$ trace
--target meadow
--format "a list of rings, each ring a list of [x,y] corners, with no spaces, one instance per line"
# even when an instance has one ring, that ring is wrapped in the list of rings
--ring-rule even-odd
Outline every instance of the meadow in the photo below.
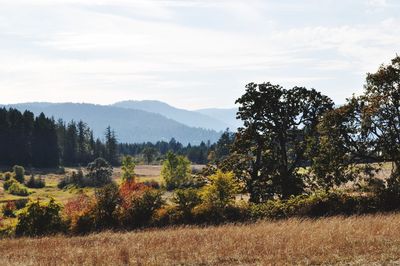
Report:
[[[7,265],[273,265],[296,264],[309,265],[332,264],[353,265],[396,264],[400,263],[400,214],[380,215],[326,218],[313,220],[307,219],[292,219],[272,222],[264,221],[248,224],[196,227],[192,226],[129,232],[104,232],[83,237],[52,236],[41,238],[21,238],[0,240],[0,265]]]
[[[4,203],[4,202],[26,198],[35,199],[45,199],[51,197],[62,203],[66,202],[70,199],[76,197],[77,193],[83,190],[87,194],[92,194],[94,189],[92,188],[86,188],[78,190],[74,189],[60,189],[56,186],[62,178],[74,171],[77,171],[77,168],[66,168],[64,173],[59,173],[55,170],[38,170],[33,173],[40,176],[45,180],[46,185],[44,188],[36,189],[29,189],[32,193],[27,197],[16,196],[4,191],[2,183],[5,182],[0,180],[0,203]],[[136,170],[135,168],[138,182],[153,181],[160,183],[162,182],[160,175],[161,169],[161,165],[137,165]],[[119,167],[113,169],[113,178],[117,183],[120,182],[121,172],[121,168]],[[202,165],[194,165],[193,168],[197,169],[201,169]],[[30,176],[25,176],[26,181]]]

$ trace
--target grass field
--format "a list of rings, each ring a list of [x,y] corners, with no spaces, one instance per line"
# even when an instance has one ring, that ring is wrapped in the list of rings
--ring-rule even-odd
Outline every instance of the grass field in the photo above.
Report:
[[[39,174],[45,179],[46,183],[46,187],[41,189],[29,189],[32,193],[27,197],[23,197],[12,195],[3,190],[2,180],[0,183],[0,204],[6,202],[10,200],[14,200],[24,198],[38,199],[43,199],[51,197],[56,199],[58,201],[64,203],[70,199],[76,196],[78,190],[62,190],[57,187],[57,185],[61,179],[65,174],[58,174],[51,171],[45,171]],[[150,181],[155,181],[161,184],[162,180],[160,175],[161,169],[161,165],[138,165],[135,170],[139,182]],[[121,168],[114,168],[113,175],[114,180],[118,182],[121,175]],[[86,188],[84,190],[87,195],[93,193],[93,188]],[[66,170],[66,174],[70,173],[78,169],[68,168],[64,170]],[[196,164],[194,167],[196,169],[201,169],[202,166]],[[28,179],[29,175],[24,178]]]
[[[275,222],[264,221],[246,225],[229,225],[202,228],[196,227],[186,227],[124,233],[105,232],[84,237],[69,237],[59,236],[34,239],[6,239],[0,241],[0,265],[277,265],[290,264],[313,265],[318,264],[375,265],[382,264],[391,265],[400,263],[400,214],[343,218],[343,217],[326,218],[315,220],[300,220],[294,219]]]

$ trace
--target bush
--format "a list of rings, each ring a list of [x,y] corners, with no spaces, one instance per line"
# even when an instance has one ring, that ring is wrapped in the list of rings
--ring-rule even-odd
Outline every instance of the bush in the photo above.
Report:
[[[15,175],[15,179],[20,183],[24,183],[25,170],[24,167],[16,165],[13,167],[13,171]]]
[[[135,173],[135,168],[136,166],[133,157],[128,155],[129,156],[124,156],[122,159],[122,168],[121,166],[122,172],[122,180],[125,181],[135,181],[136,174]]]
[[[152,218],[158,208],[159,209],[163,203],[160,192],[156,190],[148,188],[145,188],[144,190],[133,193],[126,203],[121,209],[120,212],[122,224],[124,227],[131,228],[136,228],[150,225],[152,221]]]
[[[6,181],[10,180],[13,176],[13,174],[9,172],[5,172],[7,173],[4,173],[4,181]]]
[[[152,221],[153,216],[157,210],[163,205],[162,194],[158,191],[142,184],[137,184],[133,181],[127,181],[122,184],[120,188],[120,193],[122,202],[119,211],[120,220],[123,226],[127,228],[135,228],[139,227],[148,226]]]
[[[18,181],[13,178],[8,178],[10,179],[6,179],[8,180],[4,182],[3,185],[4,190],[6,190],[7,191],[11,186],[12,185],[15,183],[19,184],[18,183]]]
[[[75,234],[83,234],[88,233],[94,230],[94,216],[93,211],[94,207],[94,203],[93,199],[84,194],[82,194],[77,197],[68,201],[65,205],[63,213],[66,218],[69,230],[71,232]]]
[[[60,181],[57,186],[58,186],[58,188],[62,189],[70,185],[73,185],[79,187],[84,187],[90,183],[87,179],[86,181],[82,170],[80,169],[76,172],[72,172],[71,176],[66,176],[60,180]]]
[[[15,213],[14,213],[16,210],[17,209],[15,203],[13,201],[9,201],[3,205],[2,209],[2,213],[4,217],[15,217]]]
[[[28,199],[24,198],[20,199],[18,199],[13,201],[15,205],[17,210],[19,210],[25,208],[28,202]]]
[[[234,203],[236,194],[239,192],[239,187],[235,178],[233,172],[229,172],[225,173],[219,170],[215,174],[208,177],[209,183],[203,187],[202,192],[202,197],[205,203],[216,208],[224,208]]]
[[[191,183],[192,178],[191,173],[190,161],[186,157],[177,155],[169,151],[166,156],[166,160],[164,161],[162,166],[161,175],[163,178],[165,183],[166,189],[170,191],[177,188],[181,188],[186,185]]]
[[[43,178],[39,177],[37,177],[35,178],[33,174],[32,174],[30,178],[26,183],[26,186],[29,188],[44,188],[45,186],[45,182]]]
[[[302,195],[290,198],[289,200],[270,200],[261,204],[252,204],[250,207],[250,216],[254,219],[260,219],[264,218],[275,219],[292,217],[296,216],[303,217],[317,217],[337,215],[349,215],[371,213],[378,211],[378,199],[374,196],[364,196],[360,195],[356,196],[352,196],[344,193],[336,192],[317,192],[311,195]]]
[[[27,196],[29,195],[29,191],[28,190],[25,186],[20,184],[21,183],[15,182],[6,190],[10,193],[10,194],[20,196]]]
[[[18,216],[18,222],[16,228],[16,236],[39,236],[51,234],[55,234],[60,232],[64,232],[65,228],[65,225],[62,220],[60,215],[61,205],[58,204],[51,198],[49,202],[43,203],[38,200],[33,202],[29,202],[28,204],[21,212]]]
[[[93,209],[94,221],[94,225],[96,229],[112,228],[118,225],[117,206],[120,204],[121,200],[118,187],[115,183],[111,183],[101,188],[95,190],[95,203]]]
[[[177,203],[177,211],[181,212],[182,219],[186,222],[188,221],[192,221],[193,217],[193,212],[192,214],[193,209],[197,206],[202,202],[200,194],[198,190],[196,189],[191,188],[187,189],[180,189],[175,191],[174,196],[172,200],[176,205]]]
[[[159,189],[161,188],[159,183],[157,181],[151,180],[149,181],[145,181],[140,184],[144,184],[142,185],[155,189]]]
[[[112,177],[113,169],[111,165],[105,160],[102,158],[97,158],[97,159],[93,161],[94,162],[88,164],[87,169],[88,172],[87,177],[89,178],[90,186],[99,187],[109,184],[112,182]]]

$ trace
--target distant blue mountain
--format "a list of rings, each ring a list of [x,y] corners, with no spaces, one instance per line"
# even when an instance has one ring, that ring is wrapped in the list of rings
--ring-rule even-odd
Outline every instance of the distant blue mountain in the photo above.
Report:
[[[206,109],[202,109],[196,110],[196,112],[212,117],[216,118],[228,124],[231,131],[235,131],[238,127],[242,126],[242,124],[241,120],[237,119],[236,118],[236,113],[238,112],[238,108],[221,109],[219,108],[210,108]]]
[[[168,141],[173,138],[184,144],[190,143],[193,144],[198,144],[202,141],[206,141],[216,142],[219,138],[221,133],[215,130],[199,128],[204,124],[193,127],[181,123],[160,114],[162,110],[158,109],[152,112],[135,109],[118,107],[118,104],[114,106],[109,106],[89,104],[65,103],[24,103],[20,104],[6,105],[6,107],[12,107],[22,111],[29,110],[37,115],[42,112],[47,116],[54,117],[56,120],[60,118],[66,121],[76,120],[75,121],[81,120],[85,122],[93,129],[95,136],[102,137],[107,126],[111,126],[116,131],[119,142],[128,142],[132,143],[145,142],[149,141],[154,142],[161,140]],[[217,122],[214,121],[216,127]]]
[[[198,127],[207,129],[211,129],[219,131],[224,130],[228,127],[236,126],[233,124],[229,124],[231,123],[225,120],[230,115],[226,115],[226,117],[215,116],[210,112],[211,116],[205,113],[176,108],[165,103],[164,102],[147,100],[141,101],[135,101],[132,100],[128,101],[116,102],[113,106],[145,111],[160,114],[166,117],[191,127]],[[234,120],[235,116],[234,116],[228,120]]]

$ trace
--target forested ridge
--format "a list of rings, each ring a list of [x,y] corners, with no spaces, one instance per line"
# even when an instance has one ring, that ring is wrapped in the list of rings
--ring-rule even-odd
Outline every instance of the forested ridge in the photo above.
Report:
[[[211,151],[215,150],[218,145],[210,142],[202,142],[198,145],[184,145],[173,138],[168,142],[163,141],[140,143],[119,143],[117,133],[110,127],[105,128],[103,139],[95,138],[93,131],[84,121],[77,122],[73,121],[67,122],[46,117],[43,113],[36,117],[32,112],[28,111],[21,112],[13,108],[0,108],[0,115],[0,165],[5,166],[21,165],[25,166],[42,167],[72,166],[85,165],[97,158],[102,157],[114,165],[119,164],[121,155],[130,155],[141,158],[146,163],[152,163],[161,159],[169,151],[187,156],[193,163],[205,164],[214,158],[213,153],[209,156]],[[225,138],[228,145],[231,140]],[[230,134],[226,131],[225,137]]]

